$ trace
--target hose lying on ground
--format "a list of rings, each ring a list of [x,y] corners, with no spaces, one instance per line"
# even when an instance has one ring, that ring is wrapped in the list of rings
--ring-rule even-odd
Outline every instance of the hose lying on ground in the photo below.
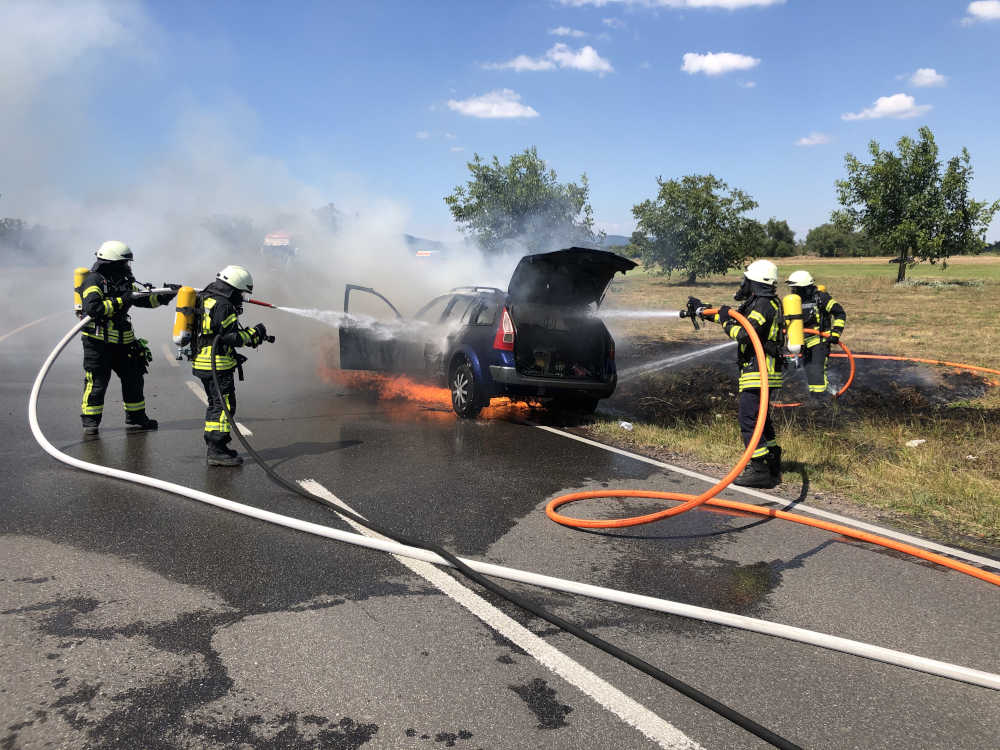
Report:
[[[1000,691],[1000,675],[835,636],[745,616],[587,584],[478,561],[461,559],[462,563],[485,575],[572,594],[579,595],[758,633],[848,654]],[[229,500],[165,480],[87,462],[55,449],[42,432],[38,421],[37,404],[42,387],[54,361],[90,318],[85,318],[72,328],[52,350],[38,372],[29,397],[28,416],[32,434],[43,450],[58,461],[81,470],[164,491],[285,528],[382,552],[404,556],[438,565],[451,565],[448,561],[432,552],[379,538],[372,538],[282,515]]]
[[[211,360],[213,382],[232,429],[246,451],[263,470],[272,481],[292,493],[319,504],[328,510],[346,517],[375,532],[405,545],[422,548],[433,552],[466,577],[498,596],[633,667],[691,699],[775,747],[792,750],[800,747],[713,698],[632,654],[594,635],[583,628],[548,611],[524,597],[506,589],[473,569],[459,558],[435,543],[412,540],[392,530],[383,528],[354,512],[342,507],[333,507],[323,498],[280,476],[261,458],[238,428],[227,399],[223,398],[216,365],[216,351],[220,336],[218,334],[212,341]],[[758,432],[763,429],[763,421],[759,419]]]
[[[765,354],[759,338],[748,320],[738,312],[730,311],[730,315],[746,330],[753,345],[760,371],[761,385],[757,420],[754,431],[739,461],[728,475],[698,496],[683,493],[636,490],[599,490],[570,493],[552,499],[544,509],[550,519],[567,527],[580,528],[621,528],[650,523],[685,512],[703,504],[792,521],[895,550],[926,560],[1000,586],[1000,576],[971,565],[901,542],[846,526],[752,504],[716,498],[738,475],[748,463],[759,441],[767,411],[767,375]],[[645,515],[605,520],[582,519],[564,515],[556,511],[561,506],[581,499],[612,498],[642,498],[665,499],[683,504]],[[706,310],[703,314],[712,315],[716,310]]]
[[[843,355],[830,355],[846,357],[849,362],[849,375],[845,384],[832,396],[837,399],[844,394],[850,387],[855,377],[856,371],[855,354],[838,338],[837,343],[843,351]],[[803,406],[802,402],[785,403],[779,402],[772,402],[771,406],[775,408],[785,408]],[[818,335],[825,338],[830,338],[832,334],[814,329],[804,329],[804,333],[812,335]]]

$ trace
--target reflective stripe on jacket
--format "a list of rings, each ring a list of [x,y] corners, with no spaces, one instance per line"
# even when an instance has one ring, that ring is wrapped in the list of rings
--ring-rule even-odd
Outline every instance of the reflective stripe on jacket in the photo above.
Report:
[[[846,322],[846,314],[842,306],[826,292],[817,291],[814,296],[813,303],[808,306],[812,309],[804,321],[806,328],[814,328],[822,332],[831,334],[830,338],[831,342],[836,341],[842,335]],[[809,348],[814,347],[827,337],[812,335],[805,338],[805,345]]]
[[[218,371],[228,371],[236,368],[238,363],[235,346],[257,346],[260,342],[254,330],[244,330],[239,327],[237,309],[228,298],[216,295],[211,295],[204,298],[201,314],[201,321],[198,344],[199,348],[192,365],[195,371],[212,371],[211,353],[213,341],[218,334],[220,339],[216,352],[215,364]]]
[[[93,270],[85,276],[80,288],[83,312],[93,319],[81,330],[81,335],[110,344],[132,344],[136,339],[127,310],[126,300],[129,292],[146,290],[130,278],[113,283],[101,274]],[[157,307],[160,303],[156,294],[132,301],[131,306],[150,308]]]
[[[778,300],[774,297],[755,296],[743,303],[738,311],[748,319],[764,346],[769,388],[774,389],[781,388],[783,383],[781,371],[783,364],[779,350],[782,335],[781,328],[782,319]],[[726,334],[738,342],[739,390],[743,391],[752,388],[760,388],[761,384],[760,372],[755,353],[748,334],[738,322],[730,318],[723,325]],[[717,314],[714,322],[720,322]]]

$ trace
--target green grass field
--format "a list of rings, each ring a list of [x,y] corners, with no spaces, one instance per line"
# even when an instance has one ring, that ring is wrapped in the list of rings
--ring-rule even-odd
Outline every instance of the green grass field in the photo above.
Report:
[[[785,453],[787,481],[801,481],[787,472],[805,470],[814,489],[835,493],[849,502],[890,513],[902,525],[952,541],[961,537],[968,544],[1000,545],[1000,389],[949,368],[927,366],[926,384],[895,377],[894,365],[879,366],[859,360],[859,379],[839,404],[829,410],[777,409],[776,420]],[[810,271],[846,308],[848,319],[844,340],[855,351],[955,361],[1000,369],[1000,257],[959,258],[944,268],[923,263],[907,273],[913,284],[895,285],[895,266],[882,259],[779,259],[781,278],[802,267]],[[652,375],[620,387],[620,395],[637,413],[637,429],[626,434],[614,419],[598,420],[589,430],[599,438],[647,451],[667,450],[726,468],[742,450],[735,422],[735,363],[727,368]],[[639,269],[616,281],[604,306],[625,309],[679,309],[690,294],[712,304],[729,303],[741,277],[736,273],[688,286]],[[648,342],[688,342],[706,345],[724,340],[715,325],[696,333],[687,322],[628,320],[616,334]],[[913,438],[927,441],[916,449],[904,445]]]

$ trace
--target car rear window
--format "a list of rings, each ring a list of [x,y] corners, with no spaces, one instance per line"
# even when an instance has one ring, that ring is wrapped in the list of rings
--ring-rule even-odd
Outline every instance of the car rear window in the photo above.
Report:
[[[496,323],[497,306],[494,302],[480,299],[470,307],[470,311],[468,321],[468,325],[491,326]]]

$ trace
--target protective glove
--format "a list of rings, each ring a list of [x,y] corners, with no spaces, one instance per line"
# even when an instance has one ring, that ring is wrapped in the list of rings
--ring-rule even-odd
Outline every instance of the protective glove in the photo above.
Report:
[[[731,307],[727,305],[723,305],[718,308],[717,314],[720,323],[724,323],[731,319],[730,313]]]
[[[156,295],[158,300],[160,304],[166,304],[173,300],[177,296],[177,292],[176,290],[168,292],[160,292]]]
[[[840,338],[840,335],[836,333],[832,333],[827,339],[828,344],[832,346],[838,343]]]
[[[699,299],[695,297],[689,297],[687,303],[687,308],[695,310],[705,307],[705,304]]]
[[[134,299],[133,293],[128,293],[114,299],[114,300],[119,311],[123,312],[128,310],[132,306]]]
[[[265,325],[262,323],[257,323],[252,329],[253,332],[258,345],[266,341],[267,339],[267,333]]]

